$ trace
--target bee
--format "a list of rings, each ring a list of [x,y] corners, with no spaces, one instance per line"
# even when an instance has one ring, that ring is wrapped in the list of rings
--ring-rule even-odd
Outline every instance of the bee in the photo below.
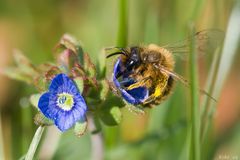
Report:
[[[215,30],[203,30],[205,31],[198,32],[192,37],[189,38],[184,41],[177,43],[174,45],[166,45],[161,47],[155,44],[122,48],[117,47],[109,48],[105,49],[112,52],[106,57],[109,58],[115,55],[120,55],[117,61],[114,66],[113,76],[112,80],[114,85],[116,89],[122,96],[126,101],[134,105],[152,106],[160,104],[164,100],[172,93],[173,87],[177,80],[189,88],[190,84],[184,77],[174,72],[175,60],[174,54],[181,54],[188,53],[188,45],[190,41],[193,37],[197,42],[197,49],[199,53],[203,53],[215,50],[220,43],[220,39],[217,39],[217,43],[215,37],[222,37],[221,31]],[[203,90],[199,89],[199,91],[208,96],[214,100],[216,100]]]

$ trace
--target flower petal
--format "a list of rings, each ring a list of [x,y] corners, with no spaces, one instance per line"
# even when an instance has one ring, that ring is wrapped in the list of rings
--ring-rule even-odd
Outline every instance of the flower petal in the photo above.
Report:
[[[144,87],[138,87],[140,88],[136,88],[131,90],[126,90],[120,89],[121,93],[123,97],[127,102],[132,104],[137,105],[143,102],[144,102],[149,95],[149,93],[148,89],[147,89]]]
[[[75,101],[74,107],[79,108],[81,108],[85,113],[87,109],[87,107],[86,103],[84,99],[80,94],[81,93],[78,93],[74,95],[74,103]]]
[[[49,90],[51,92],[63,93],[64,92],[74,94],[78,92],[78,90],[74,82],[65,74],[61,73],[61,74],[56,75],[53,79],[50,85]]]
[[[44,93],[40,98],[38,104],[38,106],[41,112],[48,118],[53,120],[54,119],[55,119],[59,110],[56,106],[55,96],[48,92],[46,93]]]
[[[75,123],[75,121],[73,115],[72,116],[71,112],[67,111],[60,111],[58,114],[58,116],[56,120],[54,121],[56,126],[62,131],[65,131],[72,127]]]
[[[120,71],[120,59],[118,59],[115,64],[114,66],[113,73],[113,81],[114,83],[117,88],[120,88],[120,84],[116,77],[116,76]]]
[[[129,103],[136,105],[141,103],[148,98],[149,94],[149,90],[145,87],[141,87],[135,88],[131,90],[126,90],[122,88],[120,83],[116,76],[120,71],[121,73],[121,62],[119,58],[114,65],[113,76],[113,81],[115,85],[120,91],[122,95],[123,98]],[[129,85],[134,83],[131,78],[130,81],[127,83],[125,84]],[[129,75],[123,75],[123,80],[128,79],[128,76]]]
[[[75,108],[70,111],[60,111],[58,114],[58,116],[56,120],[55,121],[55,125],[63,132],[71,128],[76,122],[80,120],[84,120],[85,118],[85,113],[83,109],[81,108]]]

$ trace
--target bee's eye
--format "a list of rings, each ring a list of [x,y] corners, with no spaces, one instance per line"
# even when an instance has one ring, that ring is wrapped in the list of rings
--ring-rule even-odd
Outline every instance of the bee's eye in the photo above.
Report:
[[[136,62],[132,60],[131,60],[127,62],[126,65],[127,70],[131,70],[135,64]]]
[[[132,65],[134,62],[132,59],[129,64],[130,65]]]

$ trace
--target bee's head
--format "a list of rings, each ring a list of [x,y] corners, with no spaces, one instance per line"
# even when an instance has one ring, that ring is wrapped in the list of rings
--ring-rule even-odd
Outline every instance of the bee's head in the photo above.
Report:
[[[108,55],[107,58],[111,57],[115,55],[121,55],[123,56],[121,60],[121,62],[123,65],[125,69],[124,70],[125,73],[131,72],[132,70],[133,69],[141,64],[140,52],[140,48],[138,47],[133,47],[129,48],[113,48],[107,49],[105,50],[110,50],[117,49],[117,51]],[[118,73],[120,74],[116,76],[117,78],[123,74],[122,72],[120,73]]]
[[[141,62],[139,51],[139,47],[131,47],[130,49],[130,53],[129,53],[125,63],[125,68],[126,66],[127,70],[130,70],[134,68],[132,67],[138,66]]]

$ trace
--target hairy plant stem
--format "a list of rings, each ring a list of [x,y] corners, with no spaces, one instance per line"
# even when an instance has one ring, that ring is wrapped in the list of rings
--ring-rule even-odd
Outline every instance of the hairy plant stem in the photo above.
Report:
[[[45,127],[41,126],[39,126],[35,133],[31,143],[29,147],[28,151],[25,157],[25,160],[32,160],[35,154],[37,148],[39,144],[41,138],[44,131]]]
[[[94,160],[103,160],[104,158],[104,152],[103,137],[101,132],[93,133],[93,132],[97,130],[97,128],[94,121],[92,117],[89,117],[88,120],[88,129],[91,133],[90,137],[91,139],[91,159]]]

